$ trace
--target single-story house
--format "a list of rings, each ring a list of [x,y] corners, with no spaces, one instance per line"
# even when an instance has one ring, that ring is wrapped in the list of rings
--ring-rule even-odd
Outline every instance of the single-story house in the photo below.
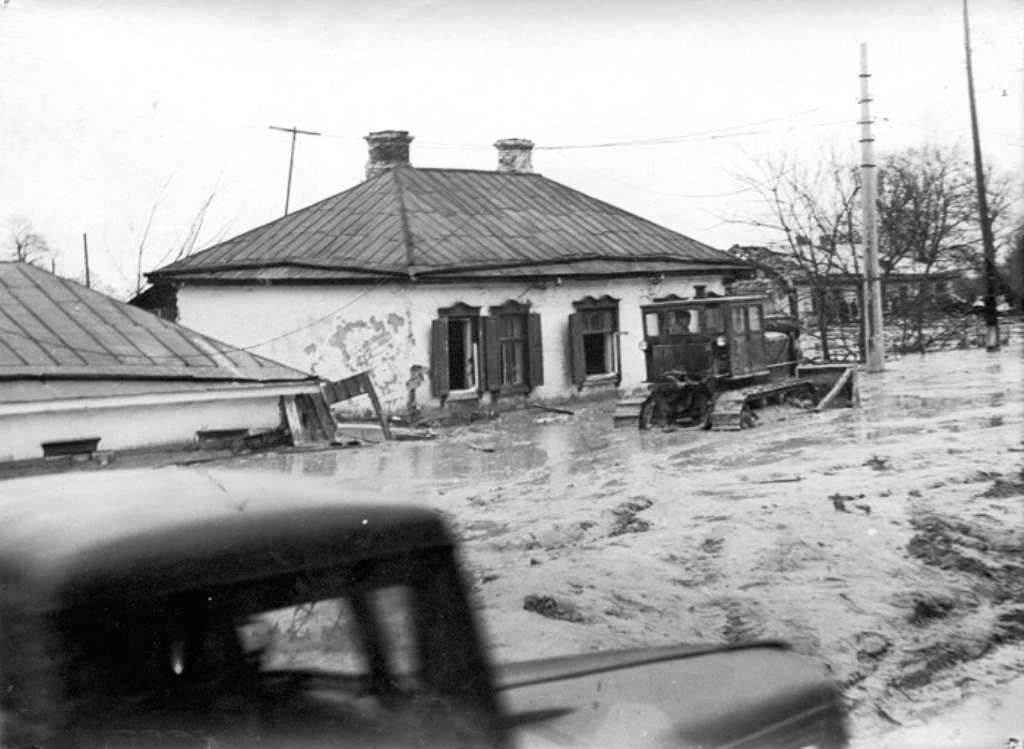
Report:
[[[190,443],[203,433],[248,433],[282,426],[282,398],[320,393],[316,377],[223,343],[25,263],[4,262],[0,264],[0,462],[82,452],[104,451]]]
[[[556,399],[598,390],[639,387],[644,381],[640,305],[660,297],[724,293],[729,283],[752,273],[750,263],[534,173],[531,141],[520,139],[499,140],[496,171],[412,167],[409,159],[411,138],[406,131],[382,131],[367,135],[370,155],[365,181],[348,190],[147,274],[155,288],[172,290],[181,323],[331,380],[369,370],[385,408],[393,412],[428,406],[489,403],[508,398]]]

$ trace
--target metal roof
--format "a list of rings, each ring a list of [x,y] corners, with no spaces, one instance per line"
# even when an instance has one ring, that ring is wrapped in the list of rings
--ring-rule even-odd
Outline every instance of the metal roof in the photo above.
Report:
[[[339,194],[147,274],[153,283],[185,281],[251,282],[358,282],[415,277],[424,281],[436,276],[452,279],[501,267],[503,276],[567,275],[565,268],[590,263],[587,273],[622,275],[639,272],[618,262],[645,262],[659,271],[691,263],[718,270],[750,267],[745,261],[536,174],[444,169],[426,169],[398,166]]]
[[[0,264],[0,380],[51,379],[141,379],[271,383],[309,381],[313,376],[210,338],[25,263],[4,262]]]

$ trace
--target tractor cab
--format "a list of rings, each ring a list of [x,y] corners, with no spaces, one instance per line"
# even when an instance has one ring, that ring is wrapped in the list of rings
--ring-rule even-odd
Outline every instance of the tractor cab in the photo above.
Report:
[[[696,299],[664,298],[641,306],[644,338],[639,345],[645,356],[647,396],[626,398],[617,402],[613,420],[616,425],[636,424],[641,430],[657,425],[667,427],[701,425],[713,429],[741,429],[754,425],[770,405],[802,410],[824,407],[843,391],[849,404],[856,401],[855,369],[845,365],[801,366],[798,342],[799,322],[790,319],[764,318],[764,296],[704,296]]]
[[[770,372],[769,361],[778,361],[777,357],[768,357],[764,327],[763,296],[717,296],[688,300],[674,298],[661,300],[642,306],[644,339],[640,346],[645,354],[647,382],[655,382],[668,372],[683,372],[695,380],[710,377],[715,379],[740,380],[768,378]],[[784,334],[785,344],[790,339]]]

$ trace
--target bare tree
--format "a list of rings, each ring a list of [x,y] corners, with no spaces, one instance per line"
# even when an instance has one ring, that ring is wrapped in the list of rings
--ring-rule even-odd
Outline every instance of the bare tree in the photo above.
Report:
[[[199,243],[206,222],[207,214],[214,200],[217,190],[216,184],[199,208],[183,235],[169,245],[159,260],[154,263],[149,258],[150,249],[149,240],[159,210],[166,199],[167,191],[173,178],[173,173],[161,187],[140,230],[129,220],[129,227],[133,234],[137,236],[137,246],[134,259],[133,278],[129,281],[133,287],[132,295],[138,295],[146,285],[145,280],[145,266],[160,267],[166,263],[179,260],[194,252]],[[223,227],[211,241],[216,242],[226,234],[228,227]]]
[[[35,230],[32,224],[26,217],[16,216],[8,220],[8,236],[7,241],[8,255],[11,259],[32,264],[52,270],[54,269],[55,257],[53,252],[44,236]]]
[[[810,163],[797,161],[791,156],[752,159],[754,168],[751,174],[737,177],[759,196],[762,207],[760,215],[748,217],[744,222],[770,231],[783,251],[791,260],[811,290],[823,360],[832,360],[829,342],[830,316],[837,281],[856,284],[861,275],[860,260],[855,249],[859,241],[857,221],[857,197],[860,188],[856,165],[841,160],[833,151]]]
[[[941,334],[942,326],[932,325],[941,314],[942,301],[932,293],[934,286],[930,279],[938,271],[968,267],[980,267],[982,255],[977,195],[971,166],[955,148],[928,147],[908,150],[887,156],[882,162],[879,177],[878,206],[880,255],[884,281],[893,271],[903,267],[914,271],[921,280],[915,286],[918,292],[892,309],[891,321],[898,324],[902,334],[900,343],[904,348],[925,350],[930,346],[925,334],[926,327],[935,328]],[[987,181],[991,213],[995,219],[1005,216],[1008,206],[1007,180],[991,178]]]
[[[860,176],[854,158],[844,159],[831,152],[810,161],[798,161],[790,156],[751,159],[753,167],[749,174],[736,176],[760,197],[761,211],[742,222],[769,230],[779,248],[797,270],[800,280],[810,286],[823,359],[832,359],[831,329],[838,328],[832,340],[842,342],[850,353],[864,351],[860,322],[849,336],[842,302],[837,297],[842,287],[856,289],[858,311],[863,311],[863,271],[861,264]],[[880,259],[884,283],[893,272],[915,271],[917,292],[904,307],[891,310],[888,323],[898,323],[903,347],[924,350],[929,343],[924,331],[941,311],[929,277],[942,270],[980,266],[981,250],[976,194],[970,166],[955,149],[931,148],[907,150],[882,158],[877,199]],[[1009,213],[1008,184],[1004,178],[988,181],[992,216],[1005,219]]]

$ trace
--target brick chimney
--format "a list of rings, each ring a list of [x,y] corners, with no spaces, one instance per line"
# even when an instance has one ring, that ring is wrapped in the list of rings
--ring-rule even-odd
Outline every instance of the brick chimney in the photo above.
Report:
[[[366,166],[366,178],[370,179],[396,166],[411,166],[409,159],[410,144],[413,139],[407,131],[387,130],[369,133],[365,138],[369,146],[369,160]]]
[[[499,140],[494,144],[499,153],[499,160],[498,171],[509,173],[533,173],[531,156],[534,144],[531,140],[517,138]]]

